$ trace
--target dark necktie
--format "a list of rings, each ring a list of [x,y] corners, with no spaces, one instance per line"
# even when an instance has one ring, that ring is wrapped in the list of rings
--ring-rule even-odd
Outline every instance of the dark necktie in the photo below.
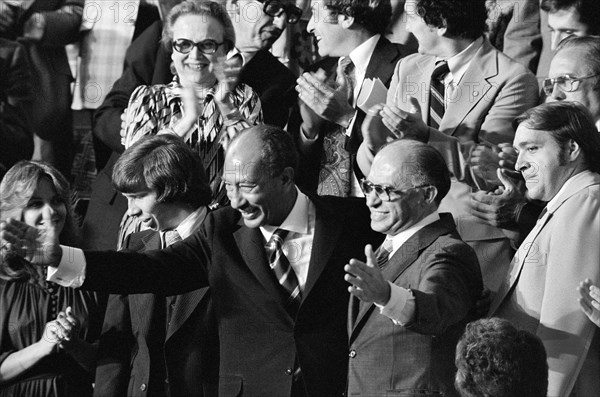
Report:
[[[286,292],[288,297],[286,303],[286,307],[289,313],[294,317],[301,303],[301,294],[299,284],[296,275],[282,249],[283,242],[288,233],[288,230],[276,229],[266,247],[269,264],[279,283]]]
[[[377,250],[375,253],[377,265],[381,269],[385,267],[389,259],[389,256],[393,249],[393,244],[391,239],[386,238],[381,246]]]
[[[428,126],[438,130],[445,112],[444,100],[445,88],[443,80],[449,71],[448,65],[446,61],[438,61],[434,70],[431,76],[430,93],[429,113]]]

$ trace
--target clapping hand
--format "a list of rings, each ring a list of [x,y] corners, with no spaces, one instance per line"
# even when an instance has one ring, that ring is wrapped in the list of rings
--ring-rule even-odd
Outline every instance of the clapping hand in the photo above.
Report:
[[[581,282],[577,288],[580,294],[579,303],[582,310],[593,323],[600,327],[600,287],[593,285],[591,279],[587,279]]]
[[[371,303],[376,303],[383,306],[389,301],[391,292],[389,284],[383,276],[376,262],[376,258],[371,245],[367,245],[365,249],[366,263],[352,258],[344,268],[347,273],[343,278],[352,285],[348,288],[349,292],[364,302]]]
[[[304,72],[297,80],[297,84],[296,89],[300,100],[317,115],[322,118],[337,124],[344,128],[348,128],[355,111],[348,101],[349,96],[354,94],[349,92],[350,89],[345,79],[341,77],[341,73],[338,69],[338,78],[335,85],[326,81],[327,77],[324,71],[320,69],[316,72]]]
[[[10,217],[9,219],[0,223],[0,239],[1,243],[0,258],[3,261],[9,259],[14,256],[19,256],[34,264],[49,266],[55,266],[59,263],[62,256],[62,250],[59,244],[57,230],[53,227],[39,229],[28,225]]]
[[[428,127],[422,119],[420,106],[416,98],[410,96],[411,108],[410,112],[407,112],[394,105],[385,105],[381,113],[383,119],[383,123],[398,139],[405,138],[418,140],[425,143],[428,139]]]

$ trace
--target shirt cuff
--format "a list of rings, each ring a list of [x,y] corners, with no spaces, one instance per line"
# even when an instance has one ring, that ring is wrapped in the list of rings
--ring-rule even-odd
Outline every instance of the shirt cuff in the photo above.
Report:
[[[48,267],[47,272],[47,281],[50,281],[65,287],[77,288],[81,286],[85,280],[85,275],[86,263],[84,254],[82,250],[77,248],[61,245],[62,252],[63,252],[61,260],[57,267]]]
[[[396,285],[388,281],[391,290],[390,299],[385,306],[375,304],[380,310],[380,314],[381,314],[391,319],[395,325],[403,325],[411,322],[415,312],[415,298],[410,290]]]

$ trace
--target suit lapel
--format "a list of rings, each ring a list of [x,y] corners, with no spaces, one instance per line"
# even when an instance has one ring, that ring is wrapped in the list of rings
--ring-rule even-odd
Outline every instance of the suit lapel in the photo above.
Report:
[[[537,221],[535,226],[522,243],[510,264],[508,271],[509,278],[507,282],[504,282],[495,297],[490,307],[489,314],[492,315],[496,312],[516,284],[519,278],[527,257],[532,247],[535,249],[534,241],[553,214],[547,211],[542,218]]]
[[[407,240],[394,254],[390,259],[382,272],[383,277],[387,280],[393,283],[417,260],[422,251],[430,245],[441,235],[451,232],[455,227],[452,217],[448,214],[441,214],[441,219],[421,229]],[[352,325],[351,337],[356,335],[359,327],[365,322],[368,314],[372,312],[375,307],[374,303],[367,303],[361,302],[356,319]],[[350,304],[357,304],[359,300],[351,296],[351,301],[355,299],[357,301]],[[351,311],[348,315],[352,315]]]
[[[281,288],[275,279],[267,263],[267,259],[264,247],[265,243],[259,228],[251,229],[243,225],[243,221],[240,219],[240,226],[238,230],[233,233],[238,249],[246,264],[250,270],[265,289],[275,296],[281,295]]]
[[[405,92],[402,91],[402,87],[397,88],[401,90],[399,93],[400,97],[397,98],[398,104],[402,103],[404,105],[403,110],[407,111],[411,111],[410,92],[421,93],[420,97],[416,97],[421,106],[421,114],[424,122],[427,123],[429,116],[429,114],[430,77],[435,67],[435,58],[430,56],[422,57],[416,61],[417,68],[414,73],[407,75]]]
[[[202,288],[177,296],[175,305],[168,328],[166,338],[166,342],[184,324],[192,313],[198,306],[203,297],[207,294],[209,288]]]
[[[488,79],[498,74],[497,65],[497,59],[498,55],[486,40],[474,56],[469,66],[454,93],[450,93],[450,98],[443,118],[439,129],[450,135],[454,134],[458,127],[469,113],[485,96],[492,86],[488,81]]]
[[[316,210],[316,217],[314,234],[308,273],[306,284],[302,296],[303,302],[311,291],[329,260],[338,240],[341,234],[343,221],[327,210],[315,204]]]
[[[385,37],[381,37],[378,42],[373,53],[370,61],[365,72],[365,79],[370,78],[380,78],[384,84],[388,85],[393,73],[393,71],[397,62],[402,55],[397,46],[389,42]]]

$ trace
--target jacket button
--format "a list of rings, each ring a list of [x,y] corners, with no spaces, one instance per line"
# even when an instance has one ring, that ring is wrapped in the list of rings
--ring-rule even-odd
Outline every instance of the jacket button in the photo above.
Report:
[[[141,384],[140,389],[142,391],[146,391],[147,387],[147,385],[145,384]]]
[[[352,358],[354,358],[356,355],[357,354],[355,350],[351,350],[349,353],[349,357]]]
[[[293,370],[292,368],[288,368],[285,370],[285,374],[288,375],[288,376],[293,374]]]

